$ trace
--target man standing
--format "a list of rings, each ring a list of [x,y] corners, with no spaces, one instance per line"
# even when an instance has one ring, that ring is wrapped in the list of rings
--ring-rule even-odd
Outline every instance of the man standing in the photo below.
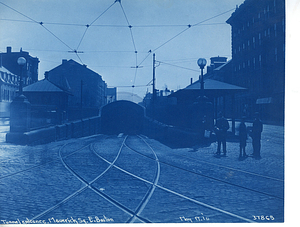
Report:
[[[229,124],[227,120],[224,117],[222,113],[220,113],[219,116],[220,116],[217,120],[215,126],[215,131],[217,139],[218,146],[217,149],[217,155],[220,155],[221,145],[222,143],[224,157],[226,154],[226,143],[227,131],[229,128]]]
[[[240,153],[239,158],[241,159],[243,157],[247,157],[245,150],[246,146],[247,136],[247,130],[245,122],[246,117],[244,116],[243,115],[242,120],[239,126],[239,132],[240,148]]]
[[[260,155],[261,143],[261,134],[263,130],[263,125],[260,119],[259,118],[259,114],[257,111],[255,114],[252,130],[251,137],[252,137],[253,153],[253,157],[258,159],[262,157]]]

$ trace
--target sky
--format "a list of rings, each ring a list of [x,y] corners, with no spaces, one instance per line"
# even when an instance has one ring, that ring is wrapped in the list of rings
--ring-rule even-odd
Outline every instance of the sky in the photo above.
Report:
[[[0,0],[0,52],[6,52],[6,46],[11,46],[13,52],[22,49],[29,52],[31,56],[39,58],[39,79],[43,79],[45,71],[50,70],[61,64],[62,59],[72,59],[94,71],[100,74],[109,87],[117,87],[119,93],[129,93],[143,98],[147,91],[152,93],[153,61],[153,53],[155,53],[156,65],[155,63],[156,88],[160,90],[167,88],[175,91],[183,88],[190,84],[191,77],[194,81],[199,78],[200,70],[197,64],[197,58],[205,58],[210,65],[210,57],[222,56],[231,59],[231,26],[225,22],[244,0],[107,0],[28,0],[24,1],[16,0]]]

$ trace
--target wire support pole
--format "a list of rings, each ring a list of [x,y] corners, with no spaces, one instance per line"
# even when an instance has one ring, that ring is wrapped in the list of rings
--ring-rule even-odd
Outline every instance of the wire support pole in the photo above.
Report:
[[[153,53],[153,77],[152,81],[153,95],[153,101],[156,97],[155,84],[155,62],[156,64],[155,57],[155,53]]]

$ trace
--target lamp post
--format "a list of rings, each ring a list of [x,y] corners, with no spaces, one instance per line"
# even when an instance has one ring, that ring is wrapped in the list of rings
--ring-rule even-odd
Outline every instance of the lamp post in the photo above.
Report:
[[[31,119],[30,115],[31,111],[31,105],[27,98],[23,95],[23,80],[22,76],[23,72],[23,68],[26,63],[26,59],[23,57],[19,57],[17,61],[17,62],[20,67],[19,91],[19,95],[16,97],[14,99],[10,105],[10,132],[6,134],[6,141],[12,143],[19,144],[23,144],[23,145],[28,143],[28,140],[24,132],[28,132],[30,129],[30,125]]]
[[[203,70],[205,66],[207,63],[206,59],[202,58],[199,58],[197,62],[197,63],[201,70],[201,76],[199,76],[199,79],[201,87],[200,87],[203,92],[204,89],[204,85],[203,74]]]
[[[17,61],[17,62],[20,67],[20,73],[19,88],[19,95],[22,95],[23,93],[23,80],[22,75],[23,77],[22,73],[23,75],[23,68],[26,63],[26,59],[23,57],[19,57]]]

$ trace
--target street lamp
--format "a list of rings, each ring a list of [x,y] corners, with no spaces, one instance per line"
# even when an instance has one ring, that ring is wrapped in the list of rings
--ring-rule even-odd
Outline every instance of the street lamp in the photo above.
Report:
[[[199,76],[199,80],[201,85],[201,90],[205,89],[204,88],[203,74],[203,70],[205,66],[207,63],[206,59],[202,58],[199,58],[197,62],[197,63],[201,70],[201,76]]]
[[[23,80],[22,76],[23,68],[26,63],[26,59],[23,57],[19,57],[17,61],[17,62],[20,67],[20,76],[19,91],[19,95],[22,95],[23,91]]]

